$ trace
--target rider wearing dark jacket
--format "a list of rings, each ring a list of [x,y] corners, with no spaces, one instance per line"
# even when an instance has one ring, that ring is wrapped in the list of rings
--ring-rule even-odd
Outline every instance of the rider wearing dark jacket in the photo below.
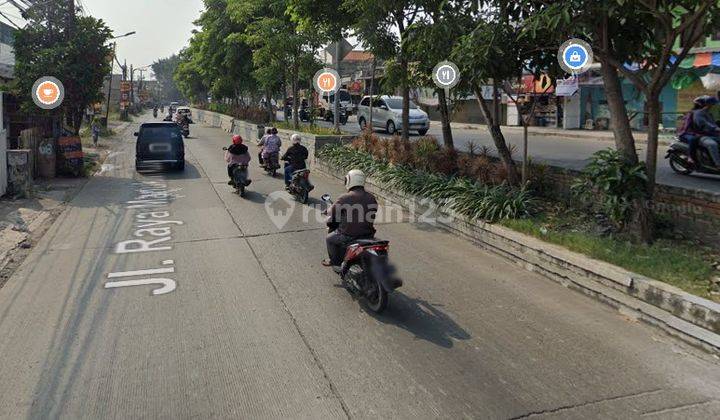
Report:
[[[329,258],[321,263],[326,266],[337,266],[341,265],[347,246],[355,240],[365,238],[372,238],[375,234],[374,222],[378,207],[377,199],[364,188],[366,178],[361,170],[351,170],[344,179],[348,193],[340,196],[334,204],[327,210],[329,226],[337,226],[337,228],[327,236],[326,241]]]
[[[306,160],[308,157],[308,149],[301,144],[301,138],[297,133],[291,137],[292,145],[282,156],[282,160],[287,162],[285,169],[285,182],[286,186],[290,184],[293,171],[294,172],[299,170],[306,169]]]

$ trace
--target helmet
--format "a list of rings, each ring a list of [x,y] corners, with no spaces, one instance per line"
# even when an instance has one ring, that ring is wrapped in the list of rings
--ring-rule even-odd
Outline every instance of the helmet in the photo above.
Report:
[[[270,135],[268,134],[272,134],[272,128],[267,128],[266,133],[266,134]]]
[[[701,106],[715,105],[719,103],[720,101],[717,97],[707,95],[703,95],[694,99],[694,104]]]
[[[277,134],[278,132],[277,128],[274,128],[274,126],[271,130],[271,134]]]
[[[295,144],[299,144],[301,141],[301,136],[298,134],[293,134],[291,137],[291,142]]]
[[[345,177],[345,186],[347,190],[349,190],[355,187],[364,187],[366,180],[366,175],[362,171],[357,169],[352,169],[354,170],[349,171]]]
[[[242,144],[243,140],[241,136],[239,135],[234,135],[232,138],[232,143],[236,145],[238,144]]]

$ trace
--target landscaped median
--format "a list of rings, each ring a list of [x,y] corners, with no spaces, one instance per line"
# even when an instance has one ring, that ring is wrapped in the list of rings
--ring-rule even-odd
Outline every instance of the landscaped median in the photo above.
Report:
[[[484,185],[462,178],[446,176],[379,160],[368,153],[341,145],[329,145],[317,152],[315,168],[340,180],[350,168],[360,168],[370,174],[368,185],[370,190],[380,197],[422,214],[432,211],[441,217],[436,218],[439,225],[519,264],[529,270],[535,271],[563,284],[593,296],[619,309],[626,314],[658,326],[670,333],[713,352],[720,353],[720,304],[689,293],[671,285],[609,263],[592,258],[510,228],[515,227],[532,234],[531,226],[543,226],[537,218],[542,203],[525,190],[508,188],[501,185]],[[637,245],[610,237],[595,240],[597,248],[608,247],[615,250],[619,261],[635,253],[638,259],[651,258],[655,264],[638,263],[631,266],[659,274],[665,280],[674,281],[688,275],[700,278],[711,275],[706,262],[695,255],[692,249]],[[538,236],[548,235],[544,228],[537,228]],[[584,240],[576,240],[580,245],[589,240],[586,234]]]

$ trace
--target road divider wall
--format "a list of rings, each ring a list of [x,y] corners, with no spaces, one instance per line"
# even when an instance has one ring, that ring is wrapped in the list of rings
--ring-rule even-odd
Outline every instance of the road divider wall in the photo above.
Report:
[[[672,286],[626,270],[608,263],[596,260],[498,225],[472,221],[453,211],[429,208],[423,198],[395,192],[386,188],[371,176],[367,187],[380,198],[396,203],[419,214],[436,213],[439,217],[432,218],[442,227],[514,262],[526,269],[541,274],[566,286],[581,291],[617,308],[623,313],[657,326],[669,333],[714,353],[720,354],[720,304],[692,295]],[[344,178],[344,173],[316,158],[315,170],[340,180]]]
[[[252,123],[235,119],[229,116],[213,112],[193,108],[193,112],[196,116],[196,120],[210,126],[220,128],[229,133],[241,135],[247,141],[257,142],[264,133],[265,127],[264,125]],[[308,148],[309,155],[314,158],[316,150],[320,150],[324,146],[328,144],[349,143],[355,137],[350,135],[320,135],[298,132],[292,130],[278,129],[278,135],[285,146],[289,146],[291,142],[290,137],[294,134],[299,134],[303,145]],[[311,166],[314,159],[310,159],[309,163]]]

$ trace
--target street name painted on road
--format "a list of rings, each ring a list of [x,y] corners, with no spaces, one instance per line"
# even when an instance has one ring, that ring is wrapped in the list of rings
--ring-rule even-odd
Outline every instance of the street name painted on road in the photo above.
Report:
[[[173,200],[183,197],[178,194],[181,189],[169,189],[166,183],[155,181],[147,181],[138,184],[136,199],[127,202],[125,208],[131,210],[146,210],[135,214],[133,236],[140,239],[130,239],[116,243],[115,252],[119,254],[127,254],[164,251],[169,251],[173,248],[168,242],[172,240],[172,226],[184,225],[183,221],[169,220],[171,213],[167,208]],[[150,293],[154,296],[170,293],[176,289],[176,280],[164,277],[150,277],[141,279],[108,281],[105,285],[105,289],[136,286],[159,285]],[[151,276],[171,274],[175,273],[174,260],[165,260],[160,264],[164,267],[115,272],[107,274],[108,279]]]

